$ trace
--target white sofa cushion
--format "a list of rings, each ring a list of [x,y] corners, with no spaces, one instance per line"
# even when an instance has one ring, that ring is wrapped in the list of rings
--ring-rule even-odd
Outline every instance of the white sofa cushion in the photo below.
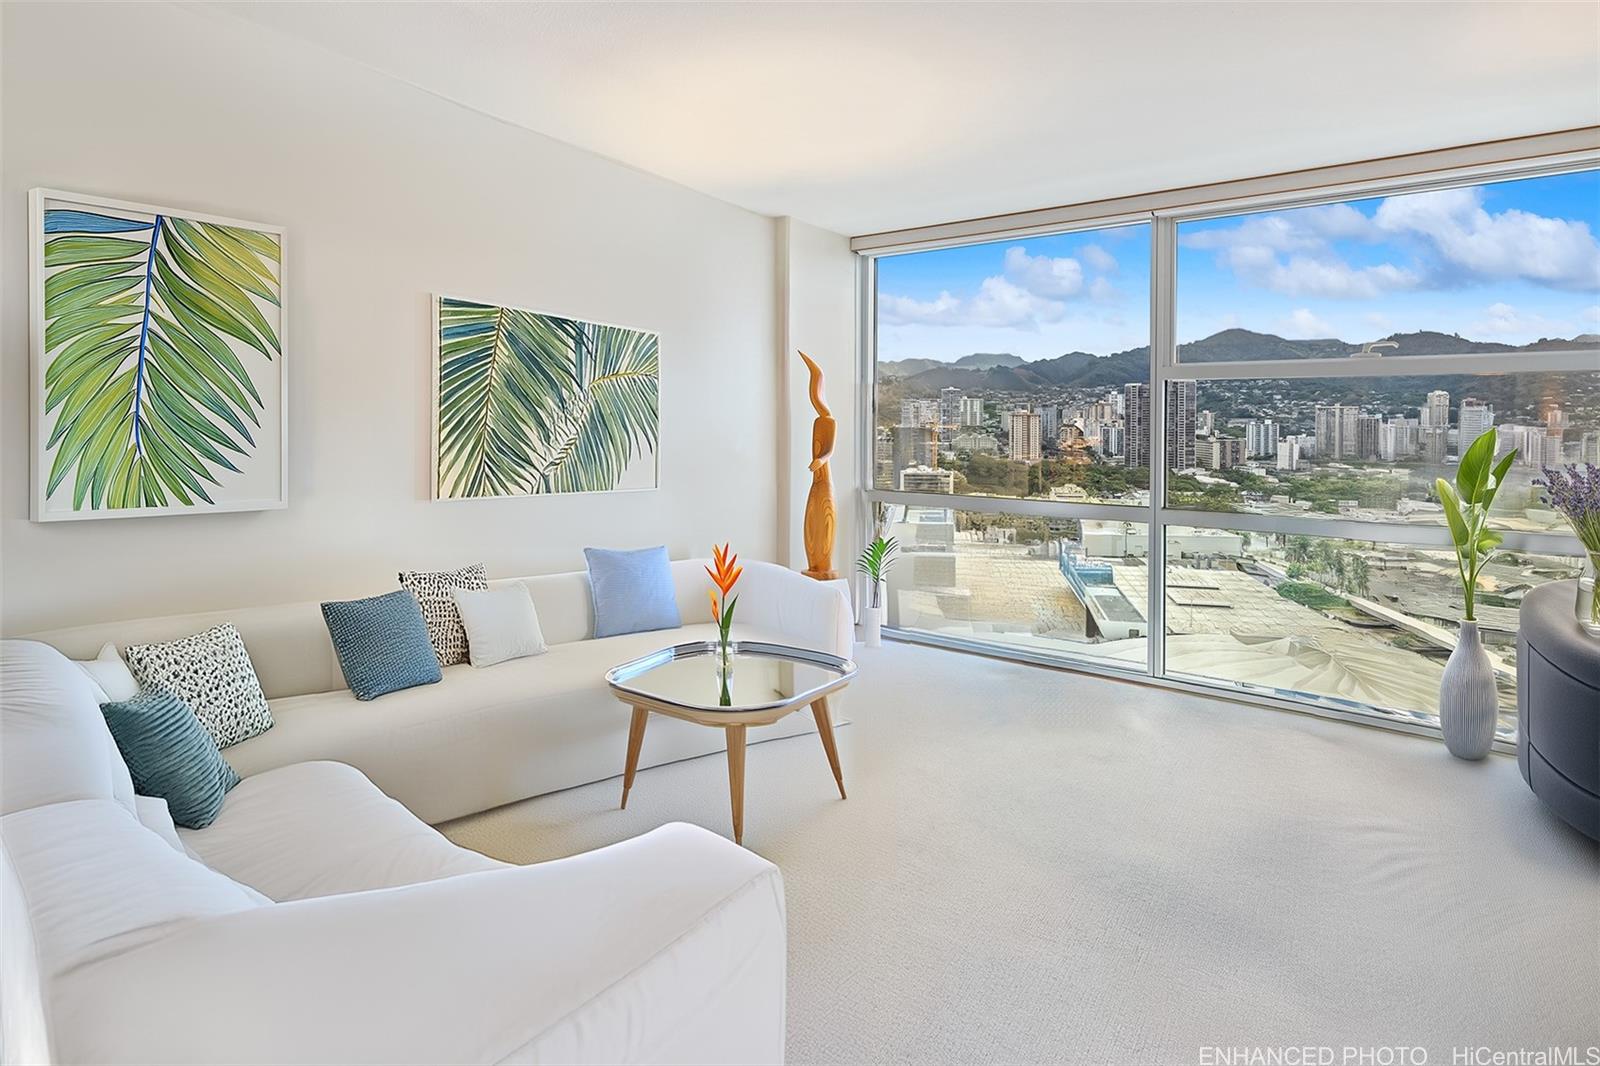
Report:
[[[8,640],[0,644],[0,699],[3,703],[4,743],[0,745],[0,814],[71,800],[112,799],[132,814],[135,805],[132,779],[100,712],[96,686],[85,673],[53,647],[32,641]]]
[[[452,589],[451,593],[467,635],[469,661],[474,668],[484,668],[513,659],[543,654],[547,649],[533,602],[525,586],[515,585],[482,590]]]
[[[782,1062],[784,1040],[785,916],[780,875],[772,864],[703,829],[676,823],[611,847],[561,860],[379,891],[297,901],[184,925],[156,943],[84,966],[58,982],[51,1011],[60,1062],[410,1062]]]
[[[251,909],[268,903],[262,896],[184,855],[138,822],[134,814],[112,800],[82,800],[36,807],[6,815],[0,822],[7,856],[24,888],[39,963],[46,980],[97,958],[120,953],[170,934],[176,923]]]
[[[298,763],[249,777],[229,792],[217,821],[202,830],[178,830],[185,845],[205,864],[279,902],[410,884],[500,868],[507,865],[453,844],[376,788],[360,771],[338,762],[319,761]]]
[[[178,836],[178,830],[173,820],[166,800],[158,797],[135,795],[135,814],[140,823],[153,832],[181,854],[194,857],[184,846]]]

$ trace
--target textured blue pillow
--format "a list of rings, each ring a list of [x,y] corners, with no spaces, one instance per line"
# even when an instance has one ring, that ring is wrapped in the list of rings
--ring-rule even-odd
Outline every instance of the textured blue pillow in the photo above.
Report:
[[[585,549],[594,615],[594,637],[599,638],[627,633],[676,628],[681,625],[667,548],[660,546],[634,550]]]
[[[442,675],[417,598],[406,588],[362,600],[322,603],[321,609],[347,685],[358,699],[367,701],[390,692],[441,681]]]
[[[102,714],[129,771],[137,794],[165,799],[175,825],[198,830],[211,824],[221,810],[226,792],[241,780],[219,752],[215,742],[188,705],[165,688],[146,688],[129,700],[102,704]]]

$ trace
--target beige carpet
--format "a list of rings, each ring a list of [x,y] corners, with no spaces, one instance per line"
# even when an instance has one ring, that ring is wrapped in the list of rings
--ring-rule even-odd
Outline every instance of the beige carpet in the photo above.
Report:
[[[904,645],[858,650],[862,673],[842,704],[853,724],[838,732],[849,800],[838,800],[817,736],[809,735],[750,748],[745,843],[783,868],[790,916],[789,1057],[790,1062],[1197,1062],[1204,1047],[1426,1045],[1431,1063],[1449,1063],[1455,1046],[1510,1048],[1600,1044],[1600,850],[1542,809],[1505,756],[1474,765],[1451,759],[1439,743],[1319,719]],[[621,784],[611,780],[503,808],[444,827],[456,842],[513,862],[535,862],[610,843],[675,819],[729,833],[725,765],[721,755],[641,771],[625,813],[615,809]]]

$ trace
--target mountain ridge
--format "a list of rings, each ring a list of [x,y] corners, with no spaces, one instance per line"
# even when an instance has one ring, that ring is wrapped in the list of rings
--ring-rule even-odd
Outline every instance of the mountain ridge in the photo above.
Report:
[[[935,393],[946,387],[959,387],[969,391],[1025,391],[1053,387],[1113,387],[1148,376],[1149,345],[1101,356],[1078,351],[1038,360],[1025,360],[1010,353],[977,353],[949,362],[917,358],[879,363],[880,380],[896,380],[907,395]],[[1234,359],[1246,361],[1345,358],[1359,351],[1361,346],[1333,338],[1293,340],[1236,327],[1179,346],[1180,362],[1201,363]],[[1381,350],[1373,359],[1427,355],[1543,351],[1600,345],[1600,335],[1584,334],[1571,339],[1546,338],[1524,345],[1468,340],[1457,335],[1428,331],[1392,334],[1382,339],[1399,347]]]

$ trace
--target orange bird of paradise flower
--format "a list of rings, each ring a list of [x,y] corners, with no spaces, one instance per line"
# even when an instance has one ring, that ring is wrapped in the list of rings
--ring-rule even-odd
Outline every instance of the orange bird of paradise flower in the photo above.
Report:
[[[714,619],[720,627],[725,629],[731,620],[732,603],[727,598],[742,573],[742,567],[738,566],[738,556],[730,553],[728,543],[720,547],[713,546],[714,567],[706,567],[706,571],[722,595],[720,601],[716,592],[708,592]],[[729,615],[725,620],[724,607]]]

